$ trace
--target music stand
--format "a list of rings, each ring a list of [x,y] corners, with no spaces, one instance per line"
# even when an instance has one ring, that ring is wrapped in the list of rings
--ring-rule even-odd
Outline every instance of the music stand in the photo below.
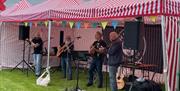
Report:
[[[25,65],[27,65],[27,71],[28,71],[29,67],[33,73],[34,71],[32,67],[31,69],[31,67],[25,60],[25,40],[23,40],[23,57],[22,61],[17,64],[11,71],[11,72],[16,69],[19,65],[23,64],[22,71],[23,73],[25,69]],[[28,72],[27,72],[27,76],[28,76]]]
[[[81,53],[76,51],[76,53],[74,50],[72,57],[73,55],[73,58],[77,61],[76,66],[76,78],[77,82],[76,83],[76,87],[70,91],[85,91],[83,90],[79,87],[79,61],[87,59],[86,58],[86,54],[85,53]]]

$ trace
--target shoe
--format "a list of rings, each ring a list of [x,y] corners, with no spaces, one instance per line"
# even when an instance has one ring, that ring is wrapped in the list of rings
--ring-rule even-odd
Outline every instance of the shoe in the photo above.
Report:
[[[67,80],[72,80],[72,78],[68,78]]]
[[[40,76],[41,75],[36,75],[36,78],[39,78]]]
[[[65,77],[67,76],[63,76],[63,79],[67,78]]]
[[[93,85],[94,84],[89,83],[85,86],[89,87]]]
[[[98,85],[98,88],[103,88],[103,86],[102,85]]]

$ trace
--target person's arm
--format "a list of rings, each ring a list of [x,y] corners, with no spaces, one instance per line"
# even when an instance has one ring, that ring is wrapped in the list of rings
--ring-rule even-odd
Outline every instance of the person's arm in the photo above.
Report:
[[[74,45],[75,44],[71,43],[69,48],[68,51],[70,54],[74,49]]]
[[[89,52],[90,54],[94,54],[95,50],[95,46],[94,48],[95,44],[95,41],[90,47]]]
[[[36,48],[36,44],[33,42],[36,40],[32,39],[31,44],[33,48]]]
[[[40,41],[38,44],[39,46],[42,45],[43,45],[43,40],[41,38]]]
[[[121,43],[116,43],[109,49],[108,53],[109,55],[113,55],[118,51],[116,50],[120,50],[121,46]]]

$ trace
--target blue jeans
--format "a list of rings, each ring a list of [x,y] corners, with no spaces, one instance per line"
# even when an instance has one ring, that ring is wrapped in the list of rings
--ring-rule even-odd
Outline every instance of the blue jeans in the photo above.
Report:
[[[116,75],[118,67],[114,66],[109,66],[109,71],[110,85],[111,91],[118,91],[117,86]]]
[[[37,76],[41,75],[41,64],[42,58],[42,54],[33,54],[33,56],[35,67],[35,73]]]
[[[98,86],[99,85],[103,86],[101,85],[103,85],[103,75],[102,70],[103,60],[99,59],[93,59],[92,63],[90,65],[89,72],[88,70],[89,76],[88,84],[89,82],[89,84],[93,84],[93,80],[95,71],[97,71],[98,76],[99,80]]]
[[[63,72],[65,78],[68,73],[68,77],[66,78],[71,79],[72,79],[72,71],[71,58],[65,57],[61,57],[61,65]]]

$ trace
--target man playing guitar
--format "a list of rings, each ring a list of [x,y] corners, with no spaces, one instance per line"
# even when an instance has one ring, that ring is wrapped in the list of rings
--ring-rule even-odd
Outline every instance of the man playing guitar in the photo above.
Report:
[[[43,49],[43,42],[40,36],[40,34],[38,31],[33,39],[32,38],[31,44],[34,49],[33,56],[34,61],[35,65],[35,73],[38,78],[41,74],[41,64]]]
[[[72,52],[74,48],[73,43],[71,40],[71,37],[70,36],[66,36],[65,41],[64,43],[60,45],[58,49],[57,56],[60,57],[61,62],[61,66],[64,74],[64,78],[68,77],[67,78],[68,80],[72,80],[72,67],[71,63],[72,57]]]
[[[100,32],[96,32],[95,37],[96,41],[94,42],[90,48],[89,54],[90,53],[92,55],[93,59],[92,63],[90,64],[89,73],[89,77],[87,87],[88,85],[88,87],[93,85],[93,81],[94,71],[97,70],[98,75],[99,79],[98,88],[102,88],[103,86],[103,77],[102,68],[104,57],[105,52],[106,48],[106,44],[102,39],[102,34]]]
[[[108,57],[109,73],[110,85],[111,91],[118,91],[117,82],[116,79],[117,75],[116,75],[118,68],[122,62],[122,44],[120,39],[119,38],[118,34],[116,32],[112,32],[109,34],[109,38],[111,42],[110,48],[108,50]],[[118,83],[122,83],[122,81],[118,82]]]

